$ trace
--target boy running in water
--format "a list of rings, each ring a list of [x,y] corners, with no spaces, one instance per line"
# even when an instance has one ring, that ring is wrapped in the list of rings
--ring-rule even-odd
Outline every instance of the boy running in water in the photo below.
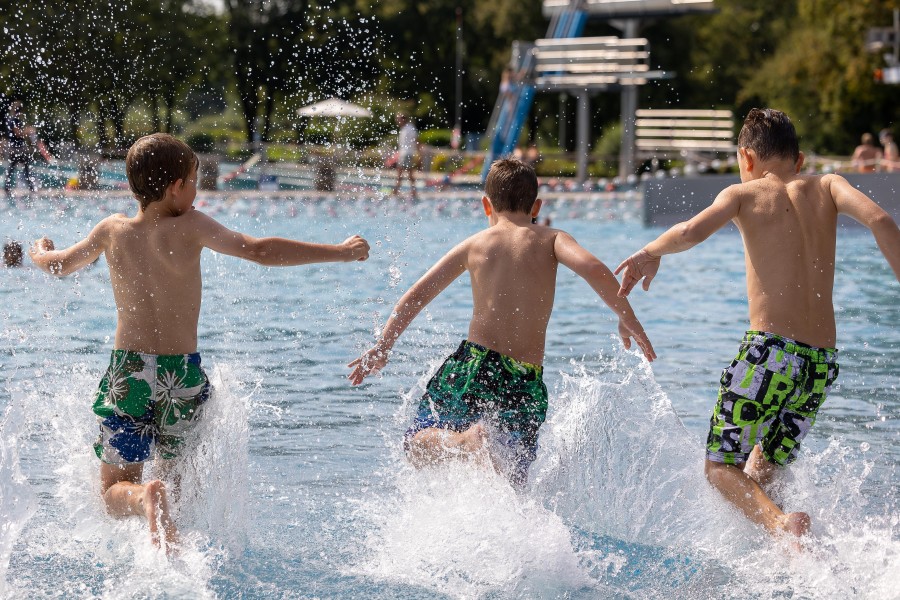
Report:
[[[558,264],[562,263],[584,279],[619,317],[619,332],[627,349],[633,337],[649,361],[655,358],[651,344],[626,299],[617,297],[618,283],[609,269],[565,232],[534,224],[541,206],[534,169],[516,160],[497,160],[489,170],[482,204],[490,226],[452,249],[400,298],[375,346],[349,365],[353,369],[349,378],[354,385],[385,366],[394,343],[420,311],[466,270],[470,273],[474,307],[467,338],[430,379],[415,420],[405,435],[405,447],[412,464],[420,466],[455,456],[470,456],[480,451],[491,437],[490,453],[495,465],[516,484],[524,484],[528,468],[536,456],[538,431],[546,416],[547,392],[542,377],[546,330],[553,306]]]
[[[642,278],[645,291],[658,271],[661,256],[690,249],[733,220],[744,242],[750,325],[733,362],[723,373],[707,440],[705,469],[708,480],[750,519],[772,533],[788,532],[801,537],[810,529],[810,518],[805,512],[784,513],[764,492],[778,469],[792,462],[838,374],[835,319],[832,301],[837,215],[846,214],[871,230],[882,253],[900,281],[900,231],[891,216],[839,175],[798,176],[803,160],[795,130],[786,114],[770,109],[752,109],[747,117],[738,138],[738,160],[742,183],[728,187],[718,195],[712,205],[688,221],[674,226],[619,265],[615,273],[623,272],[620,295],[625,297]]]
[[[191,206],[196,196],[198,158],[186,144],[164,133],[140,138],[127,152],[126,169],[130,188],[140,207],[134,217],[116,213],[97,224],[85,239],[64,250],[55,251],[52,241],[44,237],[35,242],[29,254],[37,266],[52,275],[67,276],[106,254],[118,317],[115,342],[109,366],[96,393],[93,408],[99,423],[99,436],[93,448],[101,462],[100,471],[101,491],[108,511],[112,516],[146,515],[153,542],[159,547],[161,525],[168,550],[177,542],[177,529],[170,515],[165,485],[158,479],[141,484],[144,462],[155,457],[168,461],[178,457],[186,434],[196,425],[202,405],[209,399],[210,385],[197,352],[197,331],[202,292],[200,258],[203,248],[271,266],[366,260],[370,246],[356,235],[337,245],[323,245],[278,238],[256,238],[230,230]]]

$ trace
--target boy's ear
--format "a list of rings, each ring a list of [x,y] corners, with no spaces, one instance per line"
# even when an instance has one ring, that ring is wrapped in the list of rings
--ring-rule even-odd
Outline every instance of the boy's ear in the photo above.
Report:
[[[800,150],[796,166],[796,173],[800,172],[803,166],[805,161],[805,157],[804,153]]]
[[[483,208],[486,216],[491,216],[492,212],[493,212],[492,205],[489,198],[486,196],[482,196],[482,202]]]
[[[752,171],[754,166],[755,160],[755,152],[749,148],[739,147],[738,151],[743,158],[745,162],[747,172]]]
[[[534,203],[531,210],[531,217],[536,218],[539,213],[542,206],[542,200],[539,198],[537,198]]]

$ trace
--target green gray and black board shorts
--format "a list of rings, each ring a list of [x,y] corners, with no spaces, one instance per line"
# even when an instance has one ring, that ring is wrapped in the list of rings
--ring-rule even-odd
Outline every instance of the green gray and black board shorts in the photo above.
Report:
[[[211,386],[205,373],[198,353],[175,355],[152,355],[123,350],[114,350],[107,370],[99,385],[93,407],[100,426],[100,433],[94,447],[97,456],[105,463],[116,464],[138,463],[151,459],[155,450],[164,460],[177,457],[185,435],[197,425],[199,409],[209,399]]]
[[[729,464],[744,464],[755,444],[759,443],[764,456],[773,463],[784,465],[794,461],[801,442],[815,422],[816,416],[839,372],[836,349],[815,347],[771,333],[747,331],[743,339],[737,356],[722,374],[717,402],[711,420],[707,443],[707,458],[712,461]]]
[[[408,430],[405,438],[407,450],[409,440],[420,430],[433,427],[463,431],[480,420],[497,431],[510,454],[513,470],[510,478],[519,483],[524,483],[528,468],[536,456],[538,431],[547,416],[547,389],[542,380],[542,367],[519,361],[474,343],[463,341],[429,381],[420,402],[416,419]]]

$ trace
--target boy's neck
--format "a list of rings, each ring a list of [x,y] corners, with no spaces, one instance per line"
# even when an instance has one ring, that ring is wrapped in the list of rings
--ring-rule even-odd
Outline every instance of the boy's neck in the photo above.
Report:
[[[789,160],[771,160],[757,163],[750,172],[748,180],[753,180],[762,179],[768,176],[773,175],[783,180],[793,179],[797,174],[797,164]]]
[[[149,203],[146,207],[140,207],[136,218],[140,220],[156,220],[163,218],[177,216],[172,207],[172,202],[171,198],[165,197],[158,201]]]
[[[498,211],[494,210],[489,218],[490,224],[492,226],[502,223],[510,223],[518,226],[531,225],[532,223],[532,218],[531,213],[507,211]]]

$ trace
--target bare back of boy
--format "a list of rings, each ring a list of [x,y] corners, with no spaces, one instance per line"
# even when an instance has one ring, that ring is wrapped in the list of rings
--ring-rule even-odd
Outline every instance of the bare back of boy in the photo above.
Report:
[[[197,350],[197,330],[201,299],[200,255],[203,248],[197,232],[202,216],[193,211],[182,216],[153,220],[114,215],[103,222],[107,233],[106,254],[118,314],[115,347],[150,354],[189,354]]]
[[[774,175],[740,185],[733,193],[739,197],[739,210],[734,220],[744,240],[750,326],[752,330],[771,332],[818,347],[832,347],[835,343],[835,323],[832,299],[834,275],[837,211],[827,176],[796,176],[785,181]]]
[[[558,260],[555,251],[558,230],[536,225],[520,226],[507,221],[496,224],[466,241],[466,260],[472,283],[473,311],[468,334],[468,340],[521,361],[538,365],[543,363],[547,326],[553,307]]]

